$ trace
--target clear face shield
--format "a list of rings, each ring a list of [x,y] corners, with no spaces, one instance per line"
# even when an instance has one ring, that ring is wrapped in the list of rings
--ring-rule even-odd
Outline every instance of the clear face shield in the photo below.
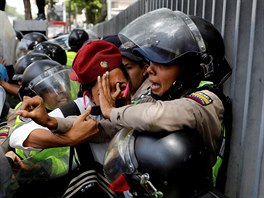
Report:
[[[122,129],[116,134],[109,144],[108,149],[105,155],[104,164],[104,172],[107,179],[111,182],[115,181],[119,177],[122,175],[127,174],[131,174],[137,169],[138,165],[135,158],[134,151],[134,138],[132,135],[134,131],[135,130],[129,129]]]
[[[132,22],[119,32],[119,37],[124,45],[136,46],[140,47],[139,52],[148,59],[153,62],[164,64],[169,63],[175,59],[189,52],[200,53],[204,52],[206,49],[202,38],[198,29],[191,19],[188,16],[181,12],[177,11],[176,12],[166,8],[160,8],[162,9],[155,10],[144,15],[143,15]]]
[[[139,167],[137,159],[135,153],[135,136],[133,135],[134,131],[133,129],[128,129],[124,128],[118,132],[110,142],[108,149],[105,155],[104,162],[104,173],[106,177],[110,183],[110,187],[113,191],[120,192],[131,190],[130,182],[131,178],[137,179],[135,181],[139,182],[140,186],[148,193],[149,197],[161,198],[163,196],[162,192],[158,191],[152,184],[148,173],[139,173],[137,169]]]
[[[68,102],[77,98],[78,90],[79,92],[77,82],[73,81],[71,81],[69,76],[71,72],[71,68],[70,68],[58,66],[53,68],[46,71],[42,74],[33,79],[29,84],[29,89],[34,91],[35,93],[43,98],[46,108],[52,110]]]
[[[66,34],[68,35],[62,35],[53,39],[51,39],[48,41],[55,43],[59,45],[65,50],[69,50],[70,48],[68,42],[68,36],[70,35]]]

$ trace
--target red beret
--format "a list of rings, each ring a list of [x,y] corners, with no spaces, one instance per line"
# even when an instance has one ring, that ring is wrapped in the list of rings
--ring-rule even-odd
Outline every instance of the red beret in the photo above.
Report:
[[[83,46],[77,53],[75,58],[73,62],[73,71],[70,76],[72,80],[78,81],[81,84],[88,84],[96,80],[98,76],[102,76],[106,71],[110,71],[114,69],[119,67],[122,63],[121,53],[117,47],[113,44],[109,42],[102,40],[96,40],[88,43]]]

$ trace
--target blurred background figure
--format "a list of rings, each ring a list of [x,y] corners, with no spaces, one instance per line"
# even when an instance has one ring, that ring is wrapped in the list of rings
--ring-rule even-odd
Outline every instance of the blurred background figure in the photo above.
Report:
[[[0,0],[0,9],[1,11],[5,11],[6,0]]]
[[[46,20],[45,8],[45,4],[46,4],[45,0],[36,0],[36,4],[38,9],[37,17],[36,20]]]
[[[79,28],[74,28],[70,33],[68,39],[68,44],[70,49],[66,51],[67,55],[67,63],[66,65],[71,67],[77,52],[84,44],[85,43],[89,41],[89,36],[87,32],[83,29]]]

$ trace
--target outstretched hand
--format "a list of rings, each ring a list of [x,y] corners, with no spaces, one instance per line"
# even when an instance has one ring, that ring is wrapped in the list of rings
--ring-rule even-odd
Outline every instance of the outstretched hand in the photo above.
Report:
[[[103,116],[108,119],[110,118],[110,113],[111,111],[115,106],[116,99],[120,96],[121,92],[120,86],[118,82],[116,85],[116,90],[115,92],[111,94],[110,88],[109,73],[110,72],[106,72],[102,77],[98,76],[97,81],[98,81],[99,91],[99,96],[100,106]]]
[[[43,126],[47,126],[47,124],[50,119],[50,118],[45,107],[43,99],[39,96],[29,97],[24,95],[23,100],[20,110],[17,111],[16,114],[21,116],[25,118],[30,118],[38,124]]]

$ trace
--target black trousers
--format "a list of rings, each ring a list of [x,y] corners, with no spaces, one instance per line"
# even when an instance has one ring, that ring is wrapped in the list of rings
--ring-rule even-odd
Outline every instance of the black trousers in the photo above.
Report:
[[[45,5],[45,0],[36,0],[36,4],[38,9],[38,14],[44,14],[45,16],[45,9],[44,11]]]
[[[6,0],[0,0],[0,10],[5,11]]]

